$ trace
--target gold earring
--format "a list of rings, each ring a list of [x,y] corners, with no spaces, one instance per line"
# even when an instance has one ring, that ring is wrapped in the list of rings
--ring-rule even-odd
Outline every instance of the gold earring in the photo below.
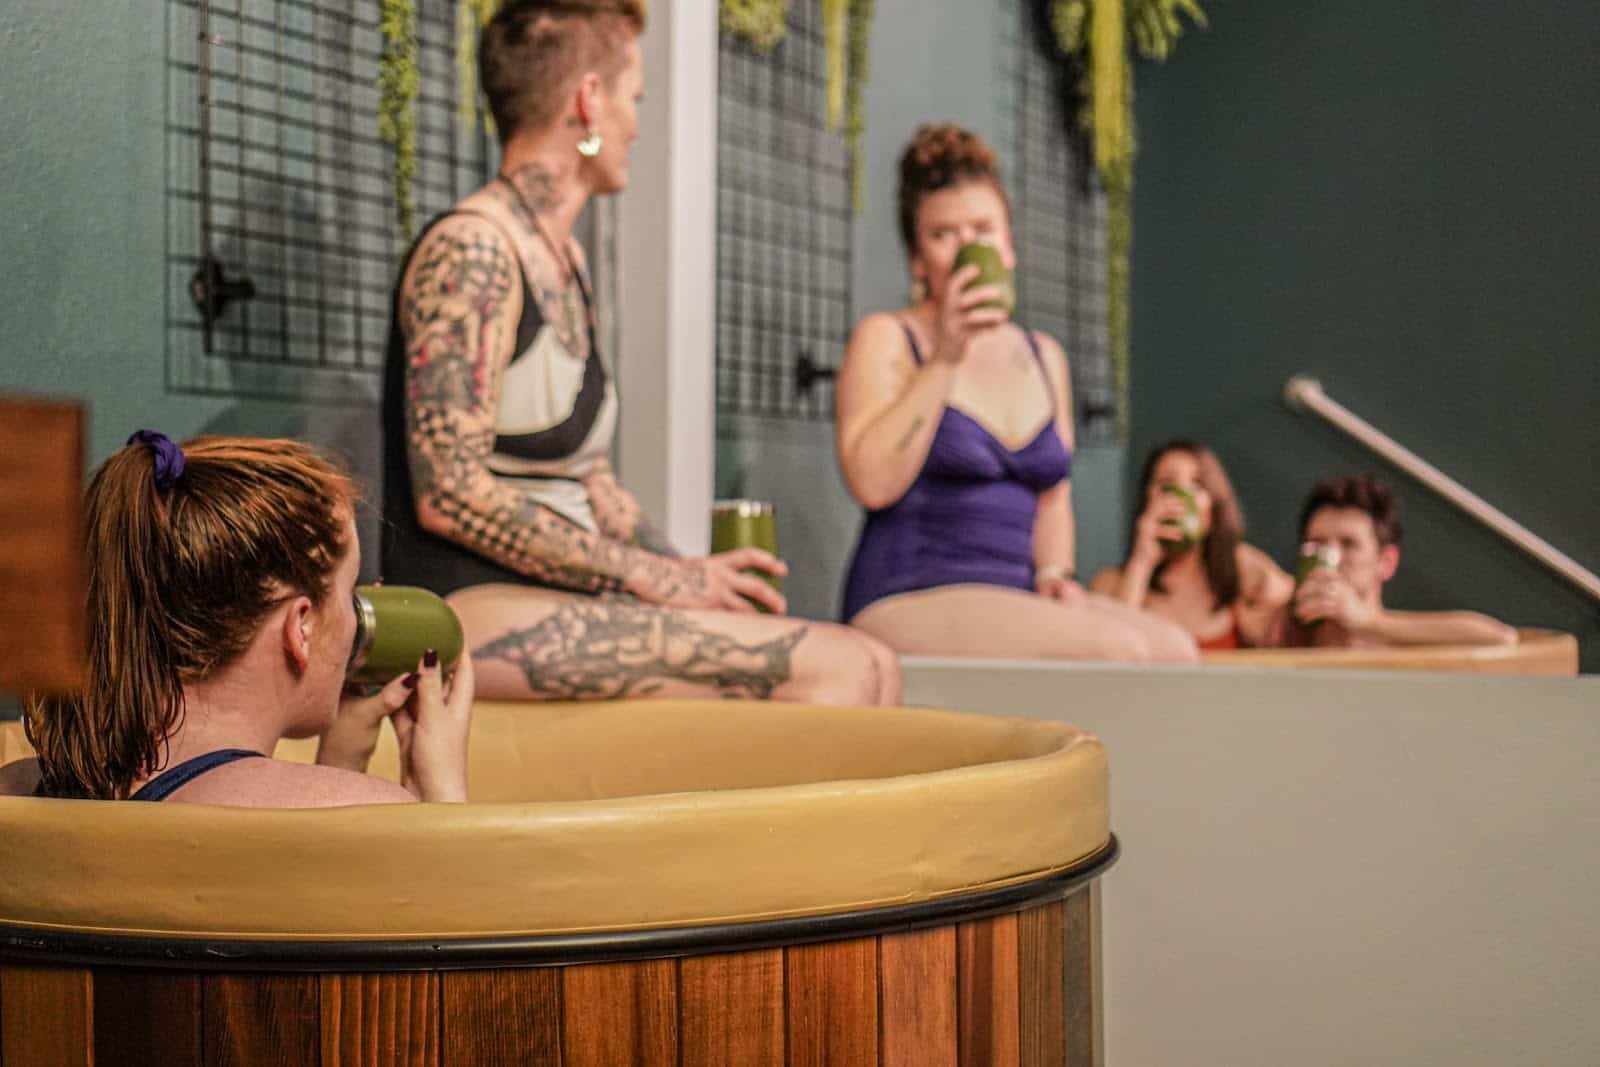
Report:
[[[913,304],[922,302],[927,296],[927,286],[925,280],[919,277],[914,279],[911,286],[910,298]]]
[[[589,127],[587,135],[577,143],[576,149],[580,156],[587,158],[593,158],[599,154],[603,144],[603,140],[597,130],[593,127]]]

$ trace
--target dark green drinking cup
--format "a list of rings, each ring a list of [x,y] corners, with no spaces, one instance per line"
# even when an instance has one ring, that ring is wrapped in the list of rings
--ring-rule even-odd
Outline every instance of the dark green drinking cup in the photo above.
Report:
[[[968,287],[993,286],[1000,291],[999,299],[978,306],[999,308],[1010,315],[1014,312],[1016,300],[1013,272],[1005,266],[1000,251],[993,244],[975,242],[964,245],[958,252],[954,262],[953,272],[970,265],[978,266],[978,274]]]
[[[427,589],[406,586],[362,585],[354,593],[357,627],[347,677],[350,682],[363,685],[384,685],[398,676],[415,671],[426,650],[434,648],[447,672],[459,660],[465,644],[461,622],[447,602]]]
[[[751,500],[721,500],[714,503],[712,515],[711,550],[713,554],[749,547],[759,548],[778,556],[778,546],[775,511],[771,502]],[[781,593],[783,586],[781,577],[748,568],[745,572],[759,577]]]

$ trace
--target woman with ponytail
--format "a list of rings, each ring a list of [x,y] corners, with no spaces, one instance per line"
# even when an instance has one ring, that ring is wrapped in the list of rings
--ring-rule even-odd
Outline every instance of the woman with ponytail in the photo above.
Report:
[[[25,732],[39,756],[0,768],[0,792],[70,798],[172,800],[241,806],[293,807],[465,799],[465,749],[473,687],[470,664],[464,661],[446,687],[436,653],[374,695],[343,698],[345,672],[357,626],[352,597],[361,561],[354,523],[355,489],[347,476],[306,445],[288,441],[203,436],[180,446],[158,433],[142,430],[100,467],[87,491],[87,529],[89,647],[87,681],[80,692],[30,699],[25,711]],[[404,788],[362,773],[384,716],[391,716],[401,747]],[[279,738],[323,735],[316,766],[270,758]]]

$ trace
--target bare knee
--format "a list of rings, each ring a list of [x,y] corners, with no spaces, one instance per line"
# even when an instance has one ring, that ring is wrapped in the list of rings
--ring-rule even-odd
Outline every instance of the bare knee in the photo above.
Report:
[[[793,700],[823,704],[846,705],[873,705],[899,700],[901,677],[898,659],[882,642],[847,627],[819,623],[812,626],[800,651],[809,653],[790,687]]]
[[[898,654],[881,640],[858,631],[852,631],[858,639],[865,643],[872,658],[877,682],[877,698],[874,703],[885,706],[896,706],[900,704],[903,693],[903,672]]]

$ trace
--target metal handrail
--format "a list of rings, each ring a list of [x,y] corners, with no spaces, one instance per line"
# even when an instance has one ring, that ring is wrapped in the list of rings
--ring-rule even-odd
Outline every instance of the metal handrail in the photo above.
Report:
[[[1390,462],[1548,568],[1585,592],[1600,602],[1600,577],[1583,566],[1349,410],[1327,396],[1318,380],[1305,376],[1293,376],[1285,384],[1284,399],[1291,409],[1316,415]]]

